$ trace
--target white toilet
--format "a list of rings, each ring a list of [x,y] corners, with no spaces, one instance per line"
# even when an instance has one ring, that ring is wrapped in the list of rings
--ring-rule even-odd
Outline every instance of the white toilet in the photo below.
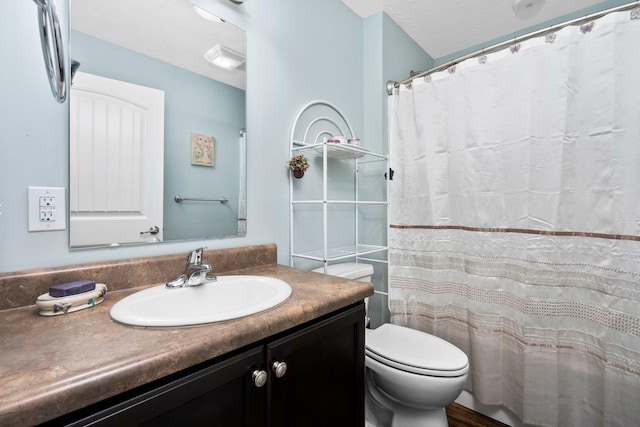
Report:
[[[449,342],[424,332],[393,324],[385,324],[374,330],[366,329],[365,363],[367,370],[367,380],[368,394],[377,404],[392,413],[391,427],[449,426],[444,407],[453,402],[461,393],[466,380],[469,367],[468,359],[465,353]],[[370,281],[374,270],[371,265],[360,263],[342,263],[328,266],[328,274],[361,281]],[[324,268],[313,270],[322,273]]]

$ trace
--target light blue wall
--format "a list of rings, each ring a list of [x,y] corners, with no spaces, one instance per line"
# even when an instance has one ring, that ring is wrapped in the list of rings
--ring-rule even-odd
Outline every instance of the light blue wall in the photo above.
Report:
[[[381,89],[381,85],[384,81],[383,70],[383,35],[382,17],[387,15],[381,12],[364,19],[364,68],[363,77],[364,89],[363,100],[365,123],[365,127],[363,136],[366,144],[376,152],[385,153],[387,152],[382,132],[383,126],[381,106],[384,102],[383,94]]]
[[[383,50],[383,74],[386,81],[391,80],[398,81],[409,77],[409,71],[420,71],[432,67],[434,63],[434,59],[419,46],[387,15],[383,13],[383,18],[382,22],[384,31]],[[386,87],[381,88],[386,96]]]
[[[52,100],[44,70],[37,25],[36,5],[32,2],[22,1],[5,8],[0,18],[0,50],[4,63],[0,70],[0,268],[0,272],[145,256],[187,252],[198,245],[219,248],[274,242],[279,247],[278,262],[288,264],[288,175],[284,163],[288,157],[288,138],[293,118],[301,106],[314,99],[324,99],[335,103],[345,112],[358,134],[364,135],[373,144],[383,144],[381,135],[386,135],[386,100],[377,92],[375,80],[401,80],[412,69],[419,69],[395,47],[406,45],[392,41],[397,37],[386,17],[380,16],[371,21],[361,19],[338,0],[291,0],[249,1],[238,7],[225,0],[193,0],[226,20],[247,29],[248,35],[247,127],[248,131],[248,235],[244,238],[238,238],[111,249],[69,251],[67,231],[31,233],[27,231],[27,186],[68,186],[68,108]],[[587,11],[579,11],[574,16],[624,3],[619,0],[608,0]],[[62,26],[66,35],[68,0],[56,0],[63,17]],[[478,45],[453,56],[476,50]],[[437,59],[436,64],[446,62],[446,57]],[[380,60],[383,71],[379,73]],[[375,51],[382,47],[382,54]]]
[[[386,81],[399,81],[405,79],[408,75],[410,70],[423,70],[433,66],[434,60],[412,39],[384,12],[379,12],[369,17],[364,20],[364,57],[365,61],[364,76],[364,98],[365,134],[367,142],[374,150],[384,153],[388,152],[387,137],[387,102]]]
[[[196,2],[230,22],[246,29],[248,34],[247,126],[248,132],[248,230],[245,238],[173,243],[141,247],[72,251],[68,249],[67,231],[31,233],[27,231],[27,186],[68,186],[68,105],[59,105],[52,99],[46,78],[38,33],[36,7],[32,1],[16,2],[0,16],[0,51],[4,59],[0,72],[0,136],[0,213],[0,272],[174,253],[185,253],[201,244],[211,249],[273,242],[278,245],[278,261],[288,265],[288,175],[285,163],[289,155],[289,134],[294,116],[303,105],[314,99],[326,99],[341,107],[359,134],[363,130],[362,85],[363,53],[363,21],[338,0],[286,0],[250,1],[238,6],[227,1],[197,0]],[[57,0],[57,4],[64,17],[62,24],[65,34],[69,30],[66,15],[68,0]]]
[[[67,252],[67,233],[63,232],[28,233],[27,210],[27,185],[67,187],[68,177],[68,142],[67,106],[56,104],[53,100],[45,73],[37,25],[36,5],[32,2],[14,2],[10,7],[5,6],[0,17],[0,52],[3,58],[0,70],[0,203],[0,271],[10,271],[23,268],[61,264]],[[63,13],[66,9],[66,3],[58,6]]]

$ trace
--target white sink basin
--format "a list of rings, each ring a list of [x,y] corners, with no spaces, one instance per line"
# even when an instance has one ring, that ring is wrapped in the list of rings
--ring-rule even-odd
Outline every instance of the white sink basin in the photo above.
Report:
[[[166,327],[194,325],[224,321],[249,315],[272,308],[288,299],[291,293],[291,288],[286,282],[274,278],[259,276],[218,276],[217,281],[197,286],[178,288],[166,288],[164,284],[143,290],[124,298],[113,306],[110,312],[111,317],[118,322],[136,326],[162,326]]]

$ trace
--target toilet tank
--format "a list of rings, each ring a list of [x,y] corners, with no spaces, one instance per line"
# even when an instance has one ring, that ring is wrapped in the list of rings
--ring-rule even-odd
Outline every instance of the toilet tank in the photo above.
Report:
[[[371,282],[371,277],[374,271],[373,266],[369,264],[361,263],[339,263],[335,264],[329,265],[327,274],[345,278],[365,282]],[[324,273],[324,267],[323,267],[312,270],[315,272]]]

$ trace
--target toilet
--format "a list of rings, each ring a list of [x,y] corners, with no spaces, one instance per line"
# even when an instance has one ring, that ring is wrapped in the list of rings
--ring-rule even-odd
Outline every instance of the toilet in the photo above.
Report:
[[[365,365],[367,369],[367,405],[377,405],[391,414],[391,427],[412,427],[425,426],[432,427],[448,426],[444,407],[453,402],[461,393],[470,367],[465,353],[449,342],[424,332],[393,324],[385,324],[373,330],[367,329],[365,337]],[[373,273],[373,266],[361,263],[341,263],[328,266],[328,274],[360,281],[370,281]],[[320,268],[313,271],[323,273],[324,269]]]

